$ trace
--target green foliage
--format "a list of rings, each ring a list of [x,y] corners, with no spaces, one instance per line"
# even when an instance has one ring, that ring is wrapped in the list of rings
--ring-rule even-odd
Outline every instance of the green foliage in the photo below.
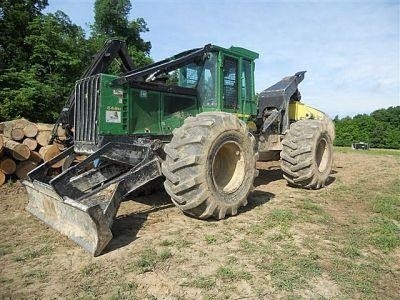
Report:
[[[25,117],[33,121],[54,122],[73,86],[74,82],[78,78],[84,68],[84,63],[89,60],[89,55],[86,49],[86,41],[84,37],[84,32],[79,26],[72,24],[67,15],[59,11],[54,14],[36,16],[27,26],[27,34],[24,39],[24,44],[30,49],[29,56],[25,60],[26,66],[2,70],[0,77],[0,114],[3,119],[11,119],[17,117]]]
[[[105,1],[98,0],[95,4],[95,21],[91,38],[87,39],[82,28],[72,23],[65,13],[58,11],[54,14],[41,14],[42,10],[48,5],[48,0],[5,0],[0,3],[0,121],[21,117],[25,117],[31,121],[54,122],[71,92],[75,82],[89,65],[92,57],[100,50],[107,38],[116,37],[126,40],[131,57],[137,66],[141,66],[150,62],[149,53],[151,45],[140,37],[141,33],[148,31],[145,21],[139,18],[133,21],[128,21],[128,15],[132,5],[129,0],[113,0],[111,6],[109,0]]]
[[[0,70],[11,68],[20,68],[27,65],[27,60],[29,57],[30,50],[30,45],[25,44],[24,40],[29,31],[28,24],[36,18],[36,17],[41,16],[41,12],[48,4],[48,0],[1,0],[0,5]]]
[[[353,118],[347,117],[340,119],[337,117],[334,119],[336,130],[335,146],[350,146],[353,142],[357,142],[361,141],[370,143],[370,147],[377,148],[400,149],[400,106],[395,107],[390,107],[386,109],[380,109],[375,111],[369,115],[364,114],[362,115],[357,115]]]
[[[95,21],[92,27],[92,36],[90,40],[91,46],[95,49],[99,49],[109,37],[118,38],[125,41],[128,48],[128,51],[134,62],[136,67],[140,67],[148,64],[152,62],[149,56],[148,57],[151,47],[151,43],[143,40],[140,35],[145,32],[149,31],[146,22],[141,17],[131,21],[128,20],[128,15],[132,6],[130,0],[96,0],[94,5],[95,13]]]

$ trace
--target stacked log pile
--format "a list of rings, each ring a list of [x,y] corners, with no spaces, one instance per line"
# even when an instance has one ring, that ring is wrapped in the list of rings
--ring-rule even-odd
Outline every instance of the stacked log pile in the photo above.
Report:
[[[25,119],[17,119],[0,123],[0,186],[10,177],[15,176],[21,179],[26,179],[28,173],[44,161],[49,161],[57,155],[64,149],[64,145],[59,142],[55,142],[49,145],[54,124],[32,123]],[[60,128],[58,132],[59,140],[65,139],[65,132]],[[55,168],[59,168],[63,162],[59,162],[51,167]]]

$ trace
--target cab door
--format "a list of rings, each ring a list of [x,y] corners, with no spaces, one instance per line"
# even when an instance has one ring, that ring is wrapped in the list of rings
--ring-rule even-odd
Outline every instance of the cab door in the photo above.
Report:
[[[241,108],[241,117],[245,120],[251,115],[255,115],[257,111],[257,108],[254,97],[254,87],[253,69],[252,62],[243,58],[241,61],[240,75],[241,73],[240,80],[240,94],[239,101]]]
[[[240,104],[238,100],[238,59],[230,56],[223,56],[222,77],[222,85],[221,83],[222,91],[221,90],[222,98],[222,110],[232,113],[239,113],[241,109]]]

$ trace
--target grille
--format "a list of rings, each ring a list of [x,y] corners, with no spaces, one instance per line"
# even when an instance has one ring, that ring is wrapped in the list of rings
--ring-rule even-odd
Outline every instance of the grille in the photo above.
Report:
[[[86,144],[97,144],[98,118],[99,88],[100,89],[100,75],[96,75],[91,77],[85,78],[77,82],[75,86],[75,116],[74,120],[75,136],[75,141],[82,142]]]

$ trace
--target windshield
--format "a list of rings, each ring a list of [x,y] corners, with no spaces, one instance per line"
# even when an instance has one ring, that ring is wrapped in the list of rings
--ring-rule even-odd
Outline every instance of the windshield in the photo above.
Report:
[[[205,61],[201,64],[193,63],[188,64],[176,70],[169,72],[168,76],[167,85],[176,85],[182,87],[189,88],[193,88],[197,90],[200,103],[204,106],[214,106],[217,104],[216,99],[216,81],[217,75],[216,71],[217,57],[217,53],[207,53],[207,57]]]

